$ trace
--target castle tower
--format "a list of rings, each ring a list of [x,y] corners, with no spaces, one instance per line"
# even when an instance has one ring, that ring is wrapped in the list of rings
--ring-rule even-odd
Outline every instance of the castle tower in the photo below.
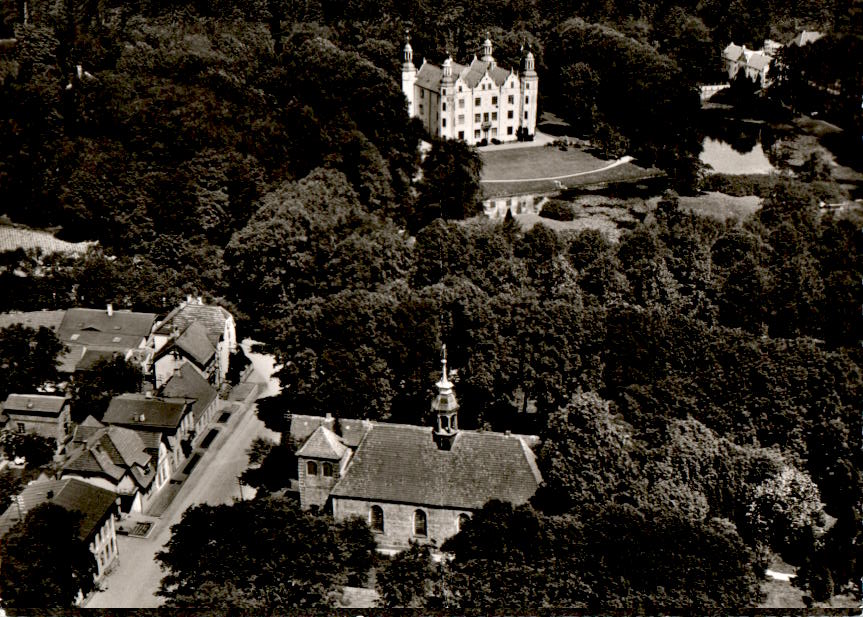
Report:
[[[490,40],[490,35],[488,32],[486,38],[482,46],[482,54],[481,61],[486,62],[492,63],[492,66],[489,68],[493,68],[494,59],[492,55],[492,44]]]
[[[521,79],[521,91],[522,110],[520,121],[521,131],[524,136],[534,135],[536,131],[538,95],[538,75],[535,69],[535,58],[529,48],[523,62],[523,73]]]
[[[406,43],[403,50],[402,79],[402,89],[407,101],[407,109],[409,117],[415,116],[414,86],[416,81],[417,70],[413,62],[413,51],[410,42],[409,32],[406,32]]]
[[[432,403],[431,408],[436,415],[436,424],[434,432],[434,439],[439,449],[450,450],[458,432],[458,420],[457,416],[458,404],[453,389],[454,384],[449,381],[447,370],[446,345],[442,349],[442,378],[435,384],[439,392]]]

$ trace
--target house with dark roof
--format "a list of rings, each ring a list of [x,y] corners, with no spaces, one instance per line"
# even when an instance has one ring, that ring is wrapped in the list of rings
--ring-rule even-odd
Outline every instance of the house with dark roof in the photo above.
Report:
[[[185,399],[191,403],[191,414],[193,419],[192,438],[193,443],[202,439],[206,429],[212,421],[219,409],[219,400],[217,391],[200,374],[192,364],[188,363],[181,365],[160,390],[160,396],[176,399]]]
[[[144,443],[145,449],[156,462],[155,492],[161,490],[191,451],[191,444],[194,421],[192,410],[194,401],[186,398],[155,396],[150,393],[144,394],[122,394],[112,399],[102,421],[106,424],[127,428],[136,432]]]
[[[77,429],[73,440],[74,448],[62,469],[61,478],[76,478],[119,494],[122,512],[143,512],[158,492],[153,490],[156,473],[156,461],[154,455],[148,451],[139,433],[130,429],[113,425],[105,426],[90,415]]]
[[[112,492],[77,479],[66,478],[58,480],[48,480],[29,483],[0,517],[0,539],[31,510],[42,503],[51,502],[68,510],[79,512],[82,516],[79,532],[79,539],[88,547],[94,558],[97,568],[94,578],[97,583],[113,568],[119,557],[115,526],[118,511],[117,496]]]
[[[99,360],[119,355],[139,365],[145,373],[149,371],[153,353],[151,334],[158,315],[151,313],[144,313],[121,310],[114,310],[112,305],[108,304],[105,310],[85,308],[75,308],[67,310],[57,330],[57,336],[70,349],[61,359],[61,372],[71,373],[82,370],[88,370]]]
[[[7,418],[6,429],[22,433],[30,432],[56,440],[58,450],[68,441],[70,425],[70,399],[65,396],[61,396],[41,394],[9,394],[7,398],[2,404],[2,412]]]
[[[155,353],[153,363],[153,372],[156,389],[162,387],[181,366],[188,364],[192,367],[204,378],[211,383],[216,383],[218,376],[217,347],[210,342],[205,326],[200,321],[193,321],[183,330],[176,329],[173,335]]]
[[[492,498],[521,505],[531,498],[543,480],[531,448],[538,442],[537,437],[485,431],[461,430],[458,426],[458,404],[444,358],[442,379],[436,383],[438,393],[431,405],[437,419],[434,427],[364,421],[292,416],[291,436],[303,445],[297,450],[300,500],[303,509],[315,506],[329,509],[337,520],[358,516],[368,521],[381,549],[403,549],[412,541],[437,545],[456,534],[465,521]]]
[[[154,348],[157,353],[171,341],[187,330],[192,323],[197,322],[203,326],[210,343],[216,350],[214,375],[217,388],[222,384],[229,367],[229,356],[237,347],[236,323],[231,313],[221,306],[203,304],[203,298],[194,299],[188,295],[186,301],[169,313],[154,329]]]
[[[538,77],[532,52],[528,51],[523,60],[521,72],[499,66],[493,56],[491,41],[487,36],[480,50],[481,57],[474,56],[468,65],[456,64],[449,55],[440,66],[428,62],[424,59],[418,71],[413,62],[413,50],[408,39],[403,50],[402,88],[407,100],[409,116],[419,118],[430,136],[437,138],[459,139],[471,144],[487,143],[493,139],[503,142],[531,138],[536,132],[538,92]]]

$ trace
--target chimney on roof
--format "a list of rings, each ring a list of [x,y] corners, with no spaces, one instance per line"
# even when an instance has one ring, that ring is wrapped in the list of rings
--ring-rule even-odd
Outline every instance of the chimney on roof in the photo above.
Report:
[[[107,306],[107,314],[109,317],[113,315],[113,305],[110,303],[108,303]]]
[[[146,419],[145,413],[144,415],[143,413],[138,416],[138,421],[143,423]]]
[[[192,303],[192,296],[191,294],[187,294],[186,299],[186,303],[187,305],[191,305]]]
[[[505,436],[510,437],[511,435],[511,430],[505,430]]]

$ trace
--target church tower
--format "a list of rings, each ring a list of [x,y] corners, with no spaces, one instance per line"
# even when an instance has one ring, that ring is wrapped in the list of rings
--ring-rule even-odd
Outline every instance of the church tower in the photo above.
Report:
[[[453,389],[454,384],[449,381],[447,370],[446,345],[442,350],[442,378],[435,384],[439,392],[432,403],[431,407],[436,416],[436,424],[434,432],[434,439],[439,449],[450,450],[458,433],[458,420],[457,416],[458,404]]]
[[[409,32],[406,32],[406,43],[403,50],[402,79],[402,89],[407,101],[407,109],[409,118],[415,115],[414,87],[416,80],[417,70],[413,62],[413,51],[410,42],[410,37]]]

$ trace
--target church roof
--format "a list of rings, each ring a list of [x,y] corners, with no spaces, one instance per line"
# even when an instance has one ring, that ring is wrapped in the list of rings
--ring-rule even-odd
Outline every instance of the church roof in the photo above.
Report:
[[[303,415],[296,414],[292,416],[290,432],[291,436],[296,443],[303,443],[321,426],[325,426],[333,431],[335,419],[331,417]],[[339,419],[340,433],[341,442],[352,448],[357,447],[372,424],[368,421],[353,419]]]
[[[439,449],[433,440],[431,428],[374,422],[359,445],[343,475],[332,491],[332,496],[377,501],[388,501],[430,506],[478,509],[493,498],[517,504],[525,503],[535,492],[542,480],[532,452],[522,437],[491,432],[459,431],[450,451]]]
[[[296,453],[297,457],[321,458],[326,459],[340,460],[344,454],[347,448],[333,432],[324,426],[319,426],[300,449]]]

